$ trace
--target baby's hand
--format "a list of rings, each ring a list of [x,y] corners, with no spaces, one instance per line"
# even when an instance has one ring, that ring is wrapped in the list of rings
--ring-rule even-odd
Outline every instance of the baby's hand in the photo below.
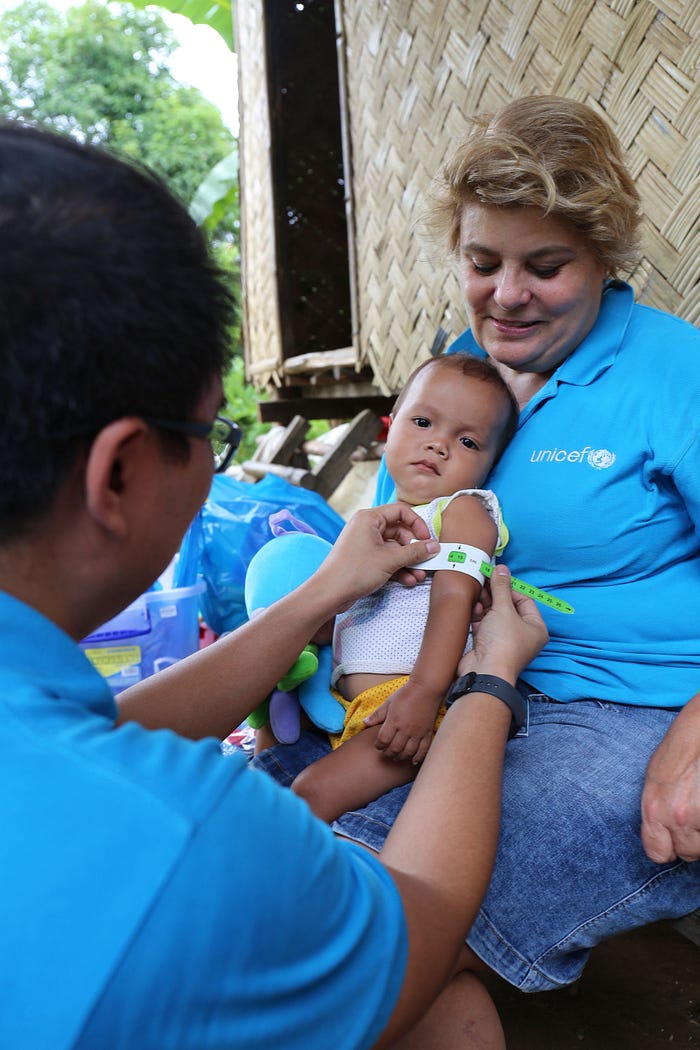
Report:
[[[381,725],[375,745],[386,757],[395,760],[410,760],[416,766],[422,762],[432,742],[435,717],[441,699],[428,696],[420,689],[409,681],[380,706],[374,713],[365,719],[365,725]]]

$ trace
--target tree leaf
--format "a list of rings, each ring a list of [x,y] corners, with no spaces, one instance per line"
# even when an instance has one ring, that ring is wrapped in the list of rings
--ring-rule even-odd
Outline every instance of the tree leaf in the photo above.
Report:
[[[207,219],[215,213],[216,205],[230,194],[232,188],[236,186],[238,175],[238,151],[236,147],[232,152],[216,164],[210,171],[199,186],[192,199],[189,208],[190,215],[198,225],[206,224]]]
[[[209,25],[217,31],[223,38],[230,50],[235,50],[233,26],[233,16],[231,0],[158,0],[157,6],[162,7],[173,13],[182,15],[190,19],[193,23]],[[130,0],[137,7],[144,8],[153,4],[153,0]]]

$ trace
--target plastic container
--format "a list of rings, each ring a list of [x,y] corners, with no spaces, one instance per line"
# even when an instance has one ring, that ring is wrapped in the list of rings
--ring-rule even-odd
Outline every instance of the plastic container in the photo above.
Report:
[[[167,590],[156,590],[145,593],[116,617],[83,640],[80,644],[86,655],[111,686],[114,695],[199,649],[199,599],[206,585],[200,582],[193,585]]]

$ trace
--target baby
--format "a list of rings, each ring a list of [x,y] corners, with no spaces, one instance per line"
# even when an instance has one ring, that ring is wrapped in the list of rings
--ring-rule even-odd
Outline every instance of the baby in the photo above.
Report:
[[[332,683],[347,709],[343,732],[331,740],[335,750],[302,771],[291,786],[320,817],[328,822],[413,779],[444,713],[444,699],[468,642],[472,611],[482,589],[479,581],[458,571],[437,571],[410,589],[393,580],[337,617],[334,630]],[[480,488],[517,427],[518,407],[508,386],[490,362],[460,353],[429,359],[412,373],[394,405],[386,445],[386,465],[396,484],[397,499],[410,505],[427,523],[432,535],[445,543],[462,543],[478,548],[488,557],[503,550],[508,537],[495,494]]]

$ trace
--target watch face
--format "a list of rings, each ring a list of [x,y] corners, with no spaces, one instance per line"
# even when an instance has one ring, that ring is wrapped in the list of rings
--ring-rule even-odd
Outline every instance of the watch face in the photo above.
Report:
[[[471,689],[477,676],[475,671],[459,677],[451,685],[445,700],[447,708],[453,703],[455,699],[469,692]]]

